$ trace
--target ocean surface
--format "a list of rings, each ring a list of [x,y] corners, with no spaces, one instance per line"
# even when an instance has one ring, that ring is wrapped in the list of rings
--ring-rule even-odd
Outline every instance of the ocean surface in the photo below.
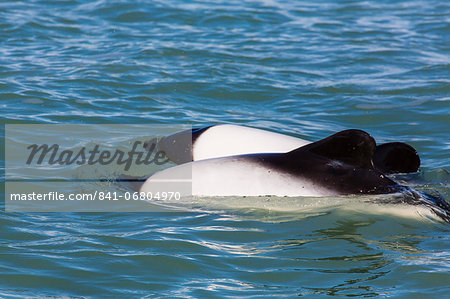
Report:
[[[420,173],[398,177],[400,183],[450,199],[450,4],[445,1],[251,1],[39,1],[0,1],[0,109],[2,124],[123,124],[156,125],[187,124],[196,127],[222,123],[246,125],[315,141],[343,129],[354,128],[366,130],[379,142],[403,141],[413,145],[422,157]],[[330,297],[445,298],[450,296],[450,226],[414,207],[397,207],[365,204],[363,198],[237,198],[202,198],[184,204],[183,208],[151,213],[48,213],[0,212],[0,297],[95,298],[183,297],[194,298],[255,297]],[[138,134],[116,131],[118,137],[133,140]],[[53,172],[53,176],[70,180],[63,168]],[[2,136],[2,152],[6,143],[27,141],[7,139]],[[104,184],[96,188],[120,190],[117,186]],[[48,137],[46,130],[36,130],[36,136]],[[110,142],[106,137],[97,136],[99,141]]]

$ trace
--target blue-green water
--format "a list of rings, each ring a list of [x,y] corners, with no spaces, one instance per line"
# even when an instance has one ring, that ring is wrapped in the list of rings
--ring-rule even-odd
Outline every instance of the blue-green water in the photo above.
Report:
[[[217,1],[213,2],[157,1],[101,1],[4,1],[0,3],[0,104],[3,123],[80,123],[191,124],[197,126],[219,123],[243,124],[316,140],[342,129],[357,128],[368,130],[379,142],[402,141],[412,144],[423,158],[421,172],[405,182],[418,189],[438,193],[449,199],[450,99],[450,5],[444,1],[269,1]],[[445,297],[450,294],[450,232],[448,224],[421,217],[410,217],[345,209],[341,206],[323,205],[317,210],[306,209],[300,198],[286,203],[233,199],[223,205],[210,205],[208,199],[195,203],[193,208],[184,212],[148,213],[1,213],[0,254],[0,297],[64,296],[69,297],[195,297],[318,296]]]

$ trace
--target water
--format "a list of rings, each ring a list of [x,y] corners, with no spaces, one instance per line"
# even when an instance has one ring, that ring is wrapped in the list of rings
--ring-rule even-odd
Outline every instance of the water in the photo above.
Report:
[[[3,123],[101,123],[162,124],[185,123],[197,126],[224,123],[242,124],[316,140],[343,129],[356,128],[367,130],[380,142],[401,141],[411,143],[419,152],[423,162],[420,174],[399,179],[417,189],[449,197],[449,91],[450,6],[444,1],[321,1],[317,3],[302,1],[195,1],[99,1],[4,1],[0,3],[0,102]],[[0,245],[0,297],[64,296],[69,297],[149,297],[312,296],[445,297],[449,295],[449,227],[417,210],[399,215],[362,206],[349,209],[355,199],[338,199],[320,204],[305,200],[234,199],[206,199],[191,203],[185,210],[156,213],[2,213]]]

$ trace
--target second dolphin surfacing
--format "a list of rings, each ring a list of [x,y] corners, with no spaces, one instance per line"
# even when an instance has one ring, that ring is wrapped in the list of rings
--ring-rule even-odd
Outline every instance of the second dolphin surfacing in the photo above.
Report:
[[[310,141],[287,135],[249,127],[227,124],[222,124],[179,132],[161,139],[158,145],[160,149],[164,151],[167,157],[172,161],[178,164],[214,158],[260,153],[286,153],[311,143]],[[399,142],[392,142],[376,146],[372,159],[375,168],[386,174],[397,173],[412,173],[418,171],[420,164],[420,159],[415,149],[411,146],[405,143]]]

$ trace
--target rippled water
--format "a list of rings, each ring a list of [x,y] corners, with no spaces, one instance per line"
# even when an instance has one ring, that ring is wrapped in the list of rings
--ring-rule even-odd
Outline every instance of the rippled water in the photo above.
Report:
[[[367,130],[380,142],[405,140],[419,150],[423,167],[419,174],[400,179],[416,188],[449,197],[449,123],[450,6],[444,1],[319,1],[267,1],[169,1],[8,1],[0,3],[0,102],[2,123],[187,123],[197,126],[219,123],[243,124],[316,140],[343,129],[356,128]],[[145,213],[2,213],[0,243],[0,296],[136,297],[175,296],[208,297],[282,295],[420,297],[427,295],[442,298],[449,295],[449,225],[412,213],[415,217],[356,209],[345,209],[350,203],[343,199],[311,209],[301,200],[275,202],[271,199],[241,200],[235,197],[228,202],[212,199],[195,202],[185,212]]]

